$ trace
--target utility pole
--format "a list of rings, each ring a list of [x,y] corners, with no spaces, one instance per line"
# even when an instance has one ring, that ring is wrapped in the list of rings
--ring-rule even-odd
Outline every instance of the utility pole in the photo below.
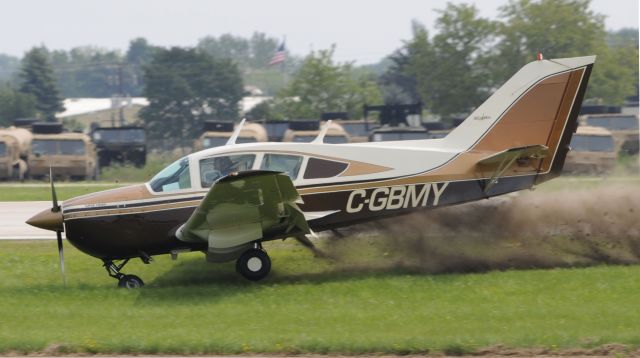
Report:
[[[123,73],[123,69],[124,65],[121,61],[118,66],[118,71],[119,93],[119,111],[120,123],[120,127],[123,127],[125,123],[124,112],[124,107],[122,104],[122,100],[125,98],[124,94]]]

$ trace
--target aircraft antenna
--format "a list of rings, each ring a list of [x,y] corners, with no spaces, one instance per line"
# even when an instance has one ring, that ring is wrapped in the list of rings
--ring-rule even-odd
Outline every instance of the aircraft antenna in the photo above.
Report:
[[[244,124],[246,120],[246,118],[243,118],[241,122],[235,128],[233,133],[225,145],[234,145]]]
[[[318,135],[311,143],[323,143],[324,138],[328,131],[329,127],[332,122],[332,120],[328,120],[322,127],[320,132]]]

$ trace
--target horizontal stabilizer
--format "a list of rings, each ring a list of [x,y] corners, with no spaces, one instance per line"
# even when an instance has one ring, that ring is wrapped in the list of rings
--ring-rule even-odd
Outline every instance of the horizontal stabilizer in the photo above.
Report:
[[[516,161],[528,161],[545,158],[549,153],[549,147],[542,145],[529,145],[531,146],[516,147],[505,150],[484,158],[477,163],[477,165],[490,170],[493,172],[490,179],[485,181],[484,190],[484,194],[489,194],[490,189],[496,184],[498,183],[498,178],[502,176]]]
[[[543,145],[531,145],[529,146],[517,147],[508,149],[494,154],[483,159],[478,162],[478,165],[487,166],[500,165],[502,162],[521,159],[540,159],[546,157],[548,154],[548,147]]]

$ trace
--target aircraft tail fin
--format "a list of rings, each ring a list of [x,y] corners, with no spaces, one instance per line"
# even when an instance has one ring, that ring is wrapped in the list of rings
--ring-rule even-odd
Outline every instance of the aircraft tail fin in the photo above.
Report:
[[[488,156],[515,148],[535,146],[543,146],[548,148],[548,155],[539,160],[536,183],[548,180],[559,175],[562,169],[572,135],[577,127],[577,119],[593,64],[596,56],[534,61],[526,65],[511,78],[480,106],[458,127],[446,137],[446,145],[464,151]]]

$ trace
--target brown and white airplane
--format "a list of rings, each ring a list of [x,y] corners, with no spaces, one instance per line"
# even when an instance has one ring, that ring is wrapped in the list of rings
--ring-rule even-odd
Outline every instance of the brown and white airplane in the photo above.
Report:
[[[61,231],[77,249],[102,260],[110,276],[118,279],[120,287],[135,287],[143,285],[138,277],[120,272],[130,258],[140,258],[147,263],[153,255],[202,250],[211,262],[235,260],[237,269],[247,279],[260,280],[269,273],[271,262],[261,245],[264,241],[293,237],[308,245],[307,234],[424,209],[463,203],[527,189],[561,174],[595,57],[589,56],[531,62],[522,68],[445,138],[391,142],[336,144],[323,144],[324,130],[312,143],[262,143],[234,144],[241,125],[237,128],[228,145],[193,153],[168,166],[147,183],[80,196],[57,204],[53,187],[54,206],[27,220],[29,224],[57,232],[63,269]]]

